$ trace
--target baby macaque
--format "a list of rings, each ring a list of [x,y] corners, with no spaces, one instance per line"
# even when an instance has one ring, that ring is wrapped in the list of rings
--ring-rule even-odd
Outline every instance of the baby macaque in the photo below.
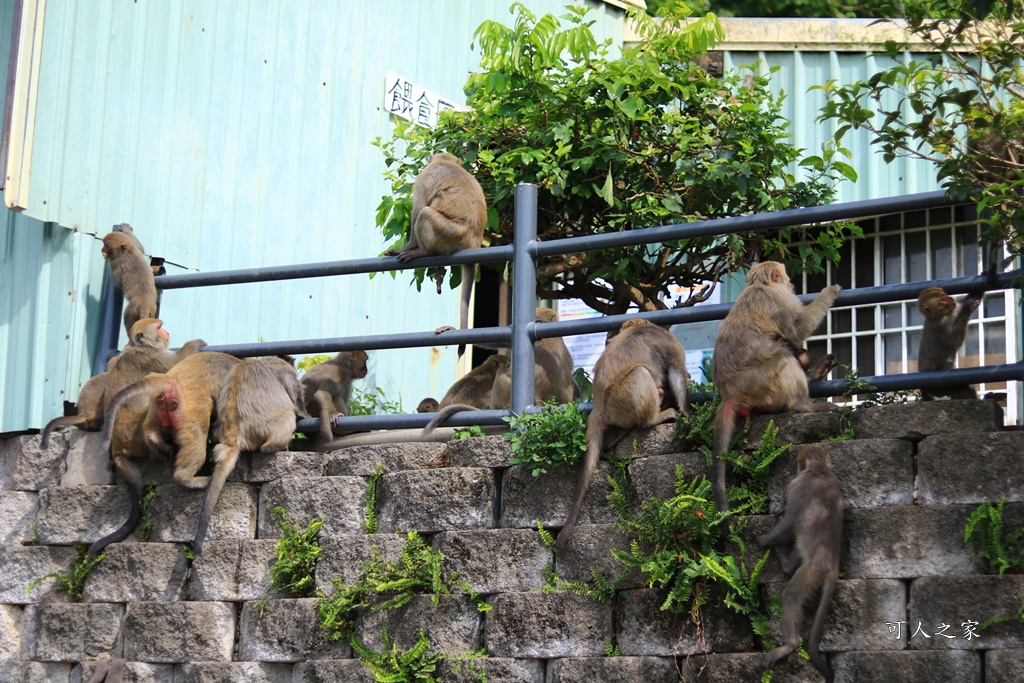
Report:
[[[949,370],[954,367],[957,354],[965,339],[970,319],[981,303],[981,295],[968,294],[958,302],[941,288],[931,287],[922,291],[918,298],[918,307],[925,319],[918,354],[918,371],[934,371]],[[955,385],[922,390],[923,400],[934,400],[942,398],[959,399],[974,399],[978,396],[972,385]]]

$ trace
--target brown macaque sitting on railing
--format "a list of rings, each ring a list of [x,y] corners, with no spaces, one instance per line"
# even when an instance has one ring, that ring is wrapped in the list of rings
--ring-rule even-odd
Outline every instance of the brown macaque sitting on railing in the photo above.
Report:
[[[461,166],[457,157],[448,153],[433,154],[426,166],[419,174],[413,184],[413,203],[409,236],[401,249],[386,251],[403,263],[416,258],[433,255],[447,255],[458,251],[480,247],[487,220],[487,207],[483,190],[475,178]],[[469,310],[476,274],[476,264],[462,265],[462,293],[460,305],[460,329],[467,329]],[[437,293],[441,293],[444,272],[440,270],[437,279]],[[465,346],[460,344],[457,355],[463,356]],[[452,328],[443,326],[438,333]]]
[[[495,354],[490,356],[483,362],[453,384],[442,398],[437,413],[424,428],[423,435],[427,435],[435,431],[437,427],[457,412],[469,410],[480,410],[488,407],[497,373],[508,366],[508,357],[503,354]]]

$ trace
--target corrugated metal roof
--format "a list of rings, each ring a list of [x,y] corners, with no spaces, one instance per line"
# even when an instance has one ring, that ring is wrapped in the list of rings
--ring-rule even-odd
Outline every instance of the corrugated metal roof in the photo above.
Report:
[[[122,220],[131,223],[150,254],[165,257],[169,272],[204,271],[374,256],[385,247],[373,223],[377,204],[386,192],[383,157],[370,141],[391,135],[392,121],[382,109],[385,72],[391,70],[461,103],[466,75],[480,64],[470,37],[485,18],[510,23],[509,0],[382,0],[374,3],[290,2],[245,3],[186,0],[162,3],[46,3],[25,215],[8,214],[0,224],[4,286],[0,301],[0,349],[6,358],[0,432],[39,426],[60,412],[60,392],[46,388],[47,378],[77,394],[99,318],[92,295],[102,284],[103,264],[96,239]],[[457,319],[457,293],[414,292],[405,276],[359,276],[166,292],[160,310],[175,343],[202,336],[209,344],[433,329]],[[440,395],[454,378],[454,349],[373,352],[367,386],[378,385],[410,411],[424,395]],[[621,40],[624,13],[603,3],[594,3],[595,35]],[[563,0],[527,0],[531,12],[563,14]],[[13,0],[0,3],[9,26]],[[71,229],[44,228],[43,220]]]

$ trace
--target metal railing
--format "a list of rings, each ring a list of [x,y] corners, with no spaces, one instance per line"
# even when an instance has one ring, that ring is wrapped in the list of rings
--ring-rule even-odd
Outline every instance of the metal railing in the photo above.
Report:
[[[474,263],[513,262],[512,325],[451,331],[438,335],[435,331],[207,346],[203,349],[243,356],[319,353],[481,343],[511,347],[511,408],[458,413],[446,422],[446,426],[501,425],[506,417],[531,411],[534,387],[534,340],[614,330],[630,318],[639,317],[661,325],[720,320],[726,316],[732,303],[539,324],[535,320],[536,261],[541,257],[658,242],[859,219],[888,214],[956,205],[943,191],[788,210],[541,242],[537,240],[537,187],[523,183],[516,188],[514,239],[513,245],[466,250],[453,255],[422,258],[403,264],[393,257],[385,257],[156,277],[159,290],[344,275]],[[954,295],[982,288],[1009,289],[1020,271],[1000,274],[992,287],[983,275],[843,290],[833,307],[869,304],[913,299],[926,287],[939,286]],[[1024,379],[1024,361],[946,371],[862,377],[863,382],[880,391]],[[433,416],[429,414],[349,416],[338,419],[338,427],[345,431],[423,427]],[[104,307],[105,321],[101,349],[114,349],[121,321],[116,306]],[[842,379],[811,383],[811,397],[839,395],[845,390]],[[319,428],[318,418],[300,420],[297,431],[315,434]],[[817,295],[811,293],[800,298],[807,303]]]

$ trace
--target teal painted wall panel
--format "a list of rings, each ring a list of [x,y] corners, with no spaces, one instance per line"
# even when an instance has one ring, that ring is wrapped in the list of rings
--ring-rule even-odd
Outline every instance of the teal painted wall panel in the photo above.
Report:
[[[480,58],[471,46],[473,30],[486,18],[510,23],[509,0],[383,0],[373,3],[182,1],[154,3],[47,3],[27,216],[36,220],[4,229],[29,268],[60,259],[77,264],[63,286],[70,291],[99,291],[104,269],[96,239],[122,220],[132,223],[149,254],[166,258],[169,272],[206,271],[377,256],[385,246],[373,224],[377,205],[387,190],[382,156],[371,141],[391,134],[393,123],[383,108],[385,72],[392,71],[462,103],[462,86]],[[428,330],[458,320],[458,292],[416,291],[401,273],[397,278],[357,276],[165,292],[160,311],[175,344],[199,336],[211,344]],[[66,302],[45,330],[34,318],[0,319],[0,324],[18,338],[64,345],[63,363],[48,353],[28,375],[4,379],[5,396],[50,377],[74,397],[85,378],[99,312],[79,298]],[[373,352],[366,387],[379,386],[411,411],[424,395],[440,396],[455,377],[455,349],[440,348]],[[38,427],[59,411],[59,401],[32,396],[32,407],[12,416],[5,407],[0,432]],[[600,2],[592,2],[595,34],[621,41],[625,14]],[[564,14],[563,0],[527,0],[532,12]],[[41,221],[52,221],[73,236],[61,242],[44,234]]]
[[[807,92],[810,87],[834,80],[842,84],[866,79],[891,65],[893,61],[864,52],[834,52],[765,51],[757,52],[726,51],[724,62],[726,70],[755,64],[758,73],[767,75],[772,67],[778,70],[770,74],[772,91],[786,94],[781,116],[789,122],[794,145],[806,149],[806,154],[817,154],[825,141],[831,140],[837,127],[834,122],[817,123],[818,112],[827,100],[821,91]],[[847,160],[859,174],[857,183],[842,182],[837,189],[836,201],[849,201],[923,192],[940,189],[933,164],[924,161],[899,158],[887,165],[866,131],[849,131],[844,140],[844,146],[850,150],[852,158]],[[894,102],[888,100],[885,106],[894,106]]]

